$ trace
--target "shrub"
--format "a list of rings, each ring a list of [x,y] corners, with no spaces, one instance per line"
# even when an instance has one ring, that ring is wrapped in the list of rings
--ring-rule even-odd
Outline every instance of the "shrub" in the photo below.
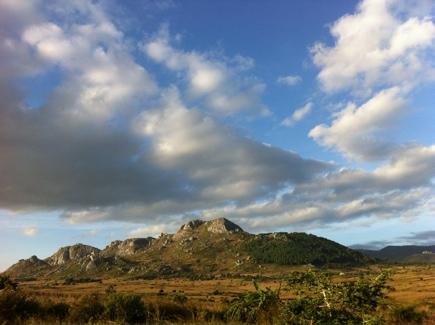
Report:
[[[107,300],[105,306],[105,312],[107,316],[110,320],[115,321],[124,322],[129,324],[144,323],[146,318],[146,311],[144,303],[142,301],[140,296],[136,295],[111,294]]]
[[[425,318],[426,318],[426,314],[423,312],[418,312],[415,308],[415,306],[396,306],[391,312],[391,316],[390,314],[392,321],[396,324],[407,324],[405,323],[414,324],[422,324]]]
[[[13,281],[7,276],[0,276],[0,290],[7,288],[9,288],[15,290],[17,287],[17,283]]]
[[[45,315],[49,317],[54,318],[59,321],[64,321],[69,315],[70,310],[70,306],[68,304],[64,303],[50,303],[45,309]]]
[[[186,295],[182,293],[175,293],[171,295],[170,294],[170,299],[176,303],[181,304],[182,304],[186,303],[188,299]]]
[[[76,281],[72,278],[65,278],[64,283],[64,285],[72,285],[76,284]]]
[[[159,321],[173,321],[171,322],[179,321],[187,321],[193,319],[196,313],[196,311],[192,309],[187,306],[179,304],[173,302],[165,301],[160,300],[149,305],[148,304],[149,314],[154,320]]]
[[[383,301],[385,297],[384,291],[388,288],[386,284],[388,277],[388,273],[382,273],[376,277],[371,279],[361,278],[356,281],[351,281],[339,283],[334,283],[328,274],[309,271],[304,273],[298,272],[293,272],[288,280],[288,284],[291,289],[296,291],[298,295],[295,299],[285,303],[282,312],[283,323],[288,324],[302,324],[306,323],[321,324],[377,324],[382,322],[381,317],[376,315],[376,311],[378,307]],[[310,293],[301,297],[301,289],[307,290]]]
[[[41,315],[42,310],[41,306],[37,301],[30,297],[26,297],[24,293],[7,288],[0,292],[0,323],[6,323],[4,324],[14,323],[20,320],[24,320],[28,318],[37,316]]]
[[[101,319],[104,312],[104,306],[101,302],[100,296],[96,294],[89,294],[91,295],[86,295],[81,298],[76,305],[72,308],[71,313],[71,319],[75,322],[79,322],[84,323],[93,322],[97,321]]]
[[[280,305],[280,289],[274,290],[267,288],[264,290],[260,289],[257,282],[253,281],[255,291],[243,293],[234,301],[230,305],[226,313],[228,319],[233,320],[252,323],[257,321],[264,320],[268,322],[276,315]]]

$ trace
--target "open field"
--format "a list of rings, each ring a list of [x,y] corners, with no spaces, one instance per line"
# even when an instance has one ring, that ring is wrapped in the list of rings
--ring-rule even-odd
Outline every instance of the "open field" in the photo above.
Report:
[[[209,280],[165,279],[146,280],[116,279],[103,279],[97,282],[79,283],[72,285],[65,284],[60,280],[21,282],[19,286],[24,291],[39,298],[70,303],[77,300],[81,296],[95,292],[104,295],[108,288],[112,287],[119,293],[132,293],[140,295],[146,301],[160,301],[170,300],[178,294],[187,297],[187,304],[210,310],[223,310],[227,304],[241,293],[253,290],[252,280],[246,276],[238,278],[228,278]],[[388,293],[393,305],[414,305],[418,310],[427,312],[429,317],[424,324],[435,324],[435,268],[430,266],[395,266],[390,268],[392,276],[388,283],[393,289]],[[282,286],[281,299],[291,299],[291,294],[285,288],[283,281],[285,274],[281,268],[280,273],[265,274],[259,282],[261,287],[269,287],[274,289]],[[379,267],[373,267],[369,269],[355,269],[342,272],[338,270],[331,270],[334,274],[334,281],[340,281],[349,280],[357,277],[359,273],[375,273],[379,272]],[[288,269],[288,273],[295,269]]]

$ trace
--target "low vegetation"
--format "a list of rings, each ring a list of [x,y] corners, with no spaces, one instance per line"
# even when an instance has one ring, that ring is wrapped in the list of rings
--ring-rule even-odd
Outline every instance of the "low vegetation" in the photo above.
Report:
[[[258,263],[263,263],[283,265],[298,265],[311,264],[317,266],[321,266],[339,264],[342,266],[347,265],[362,265],[372,261],[362,254],[347,248],[335,242],[317,236],[304,233],[277,233],[273,234],[263,234],[257,235],[242,244],[242,249],[255,259]]]
[[[275,324],[416,324],[423,324],[427,315],[414,306],[394,305],[387,295],[390,287],[386,284],[390,274],[384,272],[368,277],[349,278],[339,281],[328,273],[310,270],[294,272],[281,280],[274,289],[268,287],[264,288],[254,279],[252,290],[241,293],[238,297],[221,304],[216,308],[212,308],[192,302],[188,296],[180,292],[164,293],[153,299],[143,295],[117,292],[115,285],[108,287],[104,294],[92,293],[82,295],[80,298],[68,301],[54,301],[30,293],[17,286],[15,282],[6,277],[0,278],[0,324],[53,324],[57,323],[68,324],[149,324],[165,322],[170,323],[221,323],[238,324],[242,323]]]

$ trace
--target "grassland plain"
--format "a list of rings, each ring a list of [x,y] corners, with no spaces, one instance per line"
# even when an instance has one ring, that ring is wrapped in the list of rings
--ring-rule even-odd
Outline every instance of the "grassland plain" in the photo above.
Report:
[[[256,277],[261,287],[275,289],[281,287],[280,296],[282,300],[288,300],[292,298],[293,293],[285,289],[284,280],[289,273],[296,270],[302,271],[307,269],[303,267],[273,267],[268,269],[266,265],[261,274],[244,274],[239,277],[208,280],[192,280],[180,278],[164,279],[135,280],[126,278],[93,279],[97,281],[71,284],[60,280],[33,280],[19,283],[19,289],[42,301],[73,303],[85,295],[95,293],[106,295],[108,291],[113,290],[119,293],[126,293],[139,295],[148,304],[158,304],[164,302],[174,302],[204,310],[219,312],[225,310],[229,303],[238,297],[241,293],[253,291],[252,278]],[[390,301],[386,308],[394,308],[394,306],[413,306],[419,311],[423,311],[428,315],[423,324],[435,324],[435,268],[430,265],[396,265],[389,268],[391,275],[388,285],[392,288],[388,293]],[[378,265],[364,268],[356,268],[343,270],[335,269],[328,270],[333,276],[333,280],[337,282],[355,279],[361,274],[373,275],[378,273],[382,267]],[[183,296],[182,301],[176,299]]]

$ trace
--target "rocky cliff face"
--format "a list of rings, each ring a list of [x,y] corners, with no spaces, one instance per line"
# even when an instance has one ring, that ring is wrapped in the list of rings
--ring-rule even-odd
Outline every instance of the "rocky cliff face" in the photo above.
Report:
[[[78,261],[86,258],[93,259],[100,253],[100,249],[90,246],[81,244],[77,244],[72,246],[67,246],[60,249],[54,254],[46,260],[47,263],[54,266],[59,265],[63,265],[71,261]]]
[[[244,232],[242,228],[230,221],[224,218],[218,218],[220,219],[216,219],[206,222],[207,230],[210,232],[218,234],[229,233],[242,233]]]
[[[198,220],[193,220],[181,226],[175,235],[173,239],[176,240],[185,239],[186,237],[190,237],[199,231],[205,231],[214,234],[225,234],[240,233],[244,233],[243,229],[237,225],[227,219],[223,218],[219,218],[212,220],[208,221]]]
[[[134,254],[151,246],[155,239],[151,237],[146,238],[135,238],[127,239],[123,241],[117,240],[110,243],[102,252],[104,255],[113,254],[120,256],[126,256]]]

